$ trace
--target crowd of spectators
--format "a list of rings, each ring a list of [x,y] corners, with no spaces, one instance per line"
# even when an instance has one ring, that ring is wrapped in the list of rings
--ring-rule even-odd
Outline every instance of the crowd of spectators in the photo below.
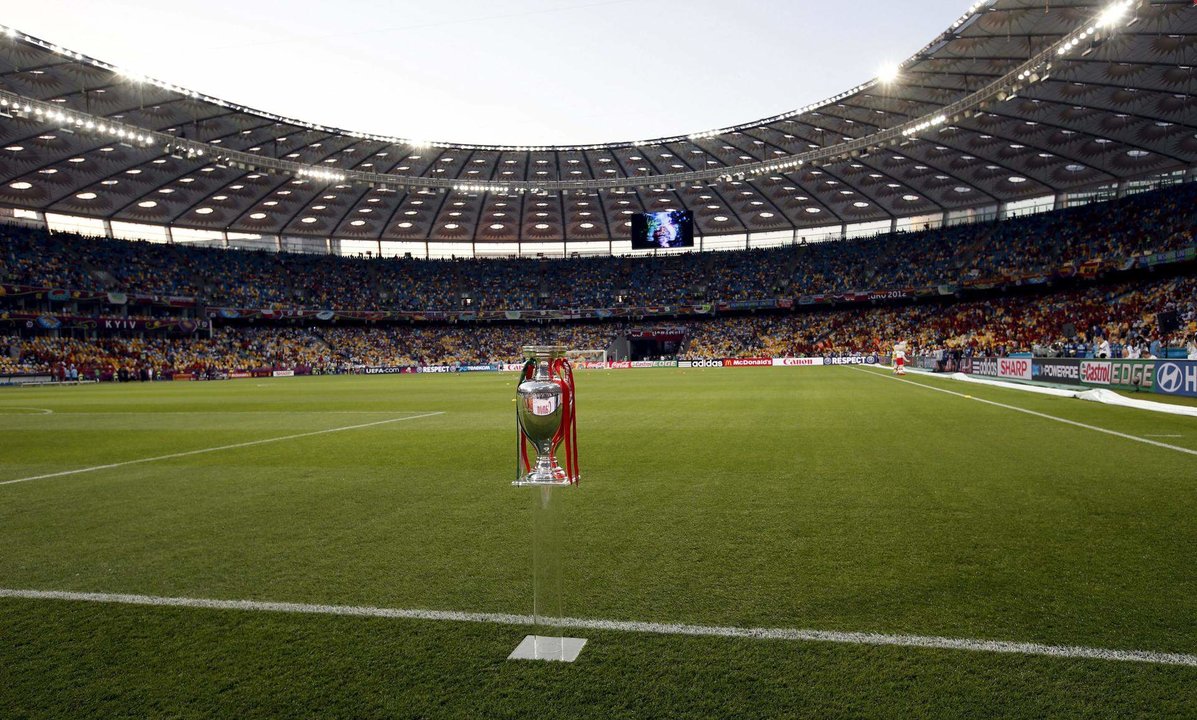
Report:
[[[1110,201],[1004,221],[879,236],[875,238],[742,251],[649,257],[610,257],[545,260],[419,260],[399,258],[361,258],[192,247],[88,238],[13,227],[0,229],[0,283],[96,291],[120,291],[197,298],[202,305],[222,307],[366,310],[426,310],[643,307],[650,305],[756,300],[803,295],[966,284],[972,281],[1054,273],[1067,264],[1074,269],[1095,259],[1113,263],[1150,252],[1193,246],[1197,203],[1197,182]]]
[[[519,359],[523,344],[558,344],[577,349],[603,349],[618,331],[617,326],[547,325],[533,329],[510,326],[444,326],[285,328],[222,328],[209,337],[112,338],[84,340],[43,336],[26,339],[0,336],[0,373],[53,372],[68,377],[73,369],[83,379],[115,376],[122,370],[135,377],[147,371],[160,378],[177,371],[212,377],[239,370],[307,368],[316,373],[348,372],[366,366],[409,366],[513,362]]]
[[[1017,219],[849,241],[745,251],[647,257],[611,257],[562,260],[455,260],[372,259],[217,249],[88,238],[13,227],[0,229],[0,283],[74,290],[140,293],[197,298],[201,307],[442,310],[478,309],[593,308],[752,300],[866,290],[939,287],[1052,274],[1066,265],[1074,272],[1095,259],[1119,268],[1142,254],[1193,247],[1197,221],[1197,182],[1111,201]],[[950,296],[908,304],[692,320],[680,324],[681,354],[693,357],[806,356],[882,351],[904,339],[914,355],[946,351],[989,356],[1031,351],[1047,355],[1145,355],[1195,342],[1197,279],[1180,278],[961,302]],[[607,322],[590,324],[323,326],[227,327],[212,335],[72,338],[69,332],[0,337],[0,372],[53,371],[64,377],[161,376],[175,371],[214,375],[243,369],[305,367],[317,372],[342,372],[365,366],[411,366],[515,361],[524,343],[552,343],[580,349],[602,349],[628,331],[653,327]],[[1176,320],[1161,328],[1160,314]]]
[[[1094,287],[1052,294],[1023,295],[975,302],[918,304],[769,316],[757,316],[688,324],[688,352],[698,357],[764,356],[770,357],[839,355],[878,351],[887,352],[894,342],[905,339],[912,355],[929,354],[945,348],[979,356],[1003,356],[1016,353],[1083,356],[1092,355],[1102,340],[1110,343],[1111,356],[1123,357],[1129,347],[1143,348],[1185,347],[1197,332],[1197,278],[1180,277],[1155,282]],[[1170,331],[1159,326],[1158,317],[1175,311],[1178,327]]]
[[[263,368],[326,367],[334,364],[334,358],[328,345],[308,331],[294,328],[241,328],[222,331],[213,336],[133,338],[115,337],[87,340],[41,336],[30,338],[0,337],[0,373],[52,372],[66,378],[74,370],[83,380],[119,376],[122,371],[131,376],[150,375],[160,377],[172,372],[189,372],[206,375],[241,369]]]
[[[316,330],[333,350],[339,364],[346,367],[367,366],[404,366],[470,364],[518,361],[523,344],[558,345],[573,349],[602,350],[622,331],[618,325],[603,325],[544,325],[532,327],[501,325],[459,326],[411,326],[368,329],[341,327]]]
[[[668,334],[682,334],[681,357],[800,357],[887,352],[896,341],[906,341],[912,355],[928,355],[943,350],[978,356],[1000,356],[1025,352],[1047,355],[1091,356],[1103,349],[1113,357],[1160,355],[1162,348],[1182,348],[1197,339],[1197,277],[1183,276],[1146,283],[1107,285],[1050,294],[1020,295],[982,301],[930,303],[693,320],[668,328]],[[109,338],[89,341],[46,337],[0,337],[0,372],[79,372],[82,377],[111,376],[123,370],[134,376],[190,372],[209,375],[260,368],[308,368],[317,373],[349,372],[364,366],[412,366],[516,362],[524,344],[558,344],[575,349],[604,349],[631,331],[661,331],[658,325],[599,324],[350,326],[221,328],[211,337]],[[1176,327],[1159,327],[1160,315],[1175,317]]]

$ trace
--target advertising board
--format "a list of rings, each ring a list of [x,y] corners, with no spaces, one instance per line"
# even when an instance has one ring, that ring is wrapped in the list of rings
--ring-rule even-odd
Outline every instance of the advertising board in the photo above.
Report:
[[[1179,360],[1168,360],[1155,362],[1153,390],[1157,393],[1175,396],[1197,397],[1197,361]]]

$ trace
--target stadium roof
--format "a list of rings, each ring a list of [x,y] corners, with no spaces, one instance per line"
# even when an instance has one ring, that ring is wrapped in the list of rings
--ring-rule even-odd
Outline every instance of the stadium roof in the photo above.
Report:
[[[760,233],[879,221],[995,205],[1191,168],[1197,165],[1197,9],[1191,0],[983,0],[887,78],[874,80],[814,105],[737,126],[683,136],[582,146],[493,146],[423,142],[326,127],[239,106],[154,79],[131,76],[110,65],[10,29],[0,37],[0,205],[126,222],[270,235],[395,241],[558,242],[626,238],[630,212],[689,207],[701,235]]]

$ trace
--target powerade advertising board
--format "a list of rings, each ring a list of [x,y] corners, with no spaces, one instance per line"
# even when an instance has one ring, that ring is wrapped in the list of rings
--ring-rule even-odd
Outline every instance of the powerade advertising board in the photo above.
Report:
[[[1081,365],[1074,360],[1062,359],[1037,359],[1033,362],[1032,375],[1032,380],[1079,386],[1081,382]]]

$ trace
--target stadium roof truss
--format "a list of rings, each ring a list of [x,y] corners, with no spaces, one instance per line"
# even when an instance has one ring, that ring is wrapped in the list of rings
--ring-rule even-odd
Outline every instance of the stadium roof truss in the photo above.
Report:
[[[772,232],[889,220],[1003,204],[1193,168],[1197,163],[1197,8],[1191,0],[983,0],[885,80],[875,79],[817,104],[743,125],[655,140],[576,146],[491,146],[417,141],[341,130],[272,115],[136,75],[8,28],[0,37],[0,205],[116,221],[257,234],[388,241],[571,242],[626,237],[630,213],[689,207],[703,236]]]

